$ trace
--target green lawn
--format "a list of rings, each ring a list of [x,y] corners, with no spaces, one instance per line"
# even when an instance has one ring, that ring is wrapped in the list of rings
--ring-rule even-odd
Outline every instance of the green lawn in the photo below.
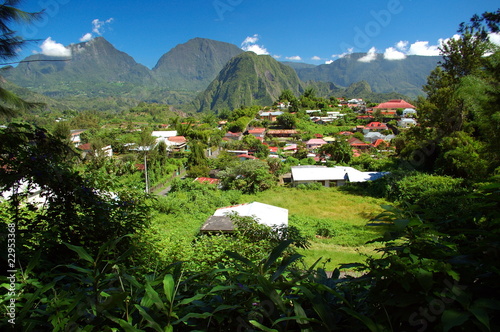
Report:
[[[253,195],[243,195],[244,202],[256,201],[289,209],[289,224],[299,228],[303,233],[311,238],[311,249],[299,251],[305,256],[306,265],[310,265],[321,257],[326,261],[326,268],[330,271],[340,264],[364,261],[366,254],[375,255],[374,249],[381,247],[380,243],[366,245],[365,243],[380,236],[385,230],[380,227],[366,226],[368,221],[382,211],[380,205],[388,203],[384,200],[366,196],[354,195],[343,192],[337,188],[324,188],[320,190],[300,190],[293,188],[280,188]]]

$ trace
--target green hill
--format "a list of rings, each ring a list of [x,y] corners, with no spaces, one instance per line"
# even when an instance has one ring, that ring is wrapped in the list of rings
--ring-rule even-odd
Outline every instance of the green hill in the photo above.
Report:
[[[134,59],[127,54],[116,49],[101,36],[88,42],[75,44],[68,46],[71,50],[72,56],[68,58],[54,57],[38,54],[30,56],[17,66],[3,72],[3,76],[8,80],[18,85],[50,97],[59,98],[81,96],[93,98],[120,95],[126,95],[130,97],[138,96],[145,87],[155,86],[156,83],[150,70],[146,67],[137,63]]]
[[[268,55],[258,55],[252,52],[245,52],[231,59],[210,84],[206,90],[197,97],[194,103],[196,108],[200,112],[210,110],[234,109],[241,106],[264,105],[271,105],[278,97],[283,90],[288,89],[298,95],[303,89],[303,84],[299,79],[296,73],[292,68],[277,61]]]

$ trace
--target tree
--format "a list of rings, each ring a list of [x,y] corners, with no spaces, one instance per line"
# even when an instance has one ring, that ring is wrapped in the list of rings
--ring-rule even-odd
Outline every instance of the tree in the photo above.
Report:
[[[274,177],[269,170],[269,165],[265,162],[258,160],[248,160],[237,163],[236,165],[228,167],[226,170],[219,172],[219,176],[221,179],[221,183],[224,189],[232,189],[241,190],[242,192],[251,194],[271,188],[275,183]]]
[[[4,60],[9,60],[15,57],[23,46],[25,46],[28,41],[19,36],[17,36],[15,31],[11,29],[10,24],[14,22],[24,24],[29,24],[41,17],[42,13],[31,13],[20,10],[18,7],[21,1],[19,0],[5,0],[0,6],[0,59]],[[40,106],[40,104],[27,102],[10,92],[1,87],[0,88],[0,99],[3,103],[0,103],[0,116],[12,116],[16,114],[21,110],[25,110],[34,108]]]
[[[294,115],[287,112],[286,112],[276,118],[278,125],[285,129],[291,129],[295,128],[297,124],[297,120],[295,116]]]
[[[499,18],[491,13],[485,13],[482,18],[474,17],[471,24],[461,24],[459,31],[461,35],[446,42],[441,48],[444,60],[430,75],[427,83],[423,88],[428,98],[420,98],[418,102],[420,128],[411,128],[414,137],[419,143],[405,143],[406,147],[414,145],[430,145],[434,147],[427,157],[428,160],[439,160],[441,165],[431,165],[445,171],[450,175],[461,176],[465,174],[474,174],[478,176],[488,172],[474,170],[473,164],[465,163],[459,160],[470,160],[473,155],[481,159],[493,159],[487,156],[487,152],[477,140],[484,140],[495,136],[484,135],[484,130],[491,125],[498,124],[493,115],[495,95],[498,94],[498,75],[495,79],[495,62],[498,57],[494,46],[488,41],[488,33],[495,30],[488,30],[489,26],[495,28],[499,23],[491,21],[485,17]],[[444,160],[450,163],[451,157],[454,161],[447,167],[443,167]],[[464,156],[465,151],[474,152],[471,156]],[[462,168],[467,164],[471,166],[469,170]],[[494,168],[495,163],[491,163],[487,168]],[[490,56],[486,56],[491,52],[495,52]],[[487,130],[491,133],[496,130]],[[485,103],[486,98],[490,101]]]
[[[297,100],[296,96],[294,94],[291,90],[287,89],[286,89],[284,90],[283,90],[278,98],[277,102],[289,103],[296,102]]]
[[[349,144],[344,140],[338,139],[330,144],[325,144],[318,149],[323,157],[327,156],[332,161],[339,164],[348,164],[351,160],[353,155],[352,150]]]
[[[76,245],[85,245],[96,253],[97,247],[108,240],[136,232],[144,222],[145,209],[139,193],[123,192],[101,186],[99,178],[102,174],[86,173],[84,177],[73,169],[73,162],[78,157],[71,146],[50,134],[46,130],[28,125],[11,125],[0,131],[0,178],[0,189],[12,193],[8,200],[10,222],[15,224],[18,232],[17,246],[23,265],[35,252],[40,252],[49,261],[54,260],[54,264],[63,264],[68,253],[65,249],[64,242]],[[45,200],[45,204],[31,203],[26,199],[37,190],[39,197]],[[5,233],[6,223],[2,222],[0,232]]]

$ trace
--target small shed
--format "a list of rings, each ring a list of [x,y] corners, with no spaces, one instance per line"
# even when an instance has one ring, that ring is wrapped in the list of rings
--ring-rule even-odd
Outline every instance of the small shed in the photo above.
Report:
[[[208,218],[199,231],[203,233],[218,232],[234,232],[234,226],[229,216],[230,214],[235,212],[241,216],[246,216],[255,217],[258,223],[272,227],[273,226],[288,226],[288,210],[283,208],[278,207],[258,202],[254,202],[252,203],[242,204],[234,206],[220,208],[216,210],[212,216]]]

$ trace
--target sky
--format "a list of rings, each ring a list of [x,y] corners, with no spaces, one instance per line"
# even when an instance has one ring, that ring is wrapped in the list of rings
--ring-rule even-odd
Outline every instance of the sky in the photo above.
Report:
[[[496,11],[500,6],[497,0],[445,0],[441,1],[431,0],[307,0],[170,0],[164,1],[156,0],[142,1],[120,0],[25,0],[19,8],[32,12],[45,10],[44,18],[29,26],[15,26],[19,35],[34,41],[20,51],[17,62],[34,53],[70,57],[68,45],[87,41],[98,36],[104,37],[117,49],[130,55],[138,62],[150,68],[154,67],[161,56],[176,46],[196,37],[206,38],[233,44],[247,51],[270,55],[278,60],[320,64],[328,63],[353,52],[361,52],[367,54],[359,60],[368,62],[374,59],[374,54],[381,53],[387,59],[396,61],[410,55],[439,55],[438,46],[448,38],[454,38],[460,23],[468,21],[475,14],[481,14],[486,11]],[[500,43],[499,36],[493,36]]]

